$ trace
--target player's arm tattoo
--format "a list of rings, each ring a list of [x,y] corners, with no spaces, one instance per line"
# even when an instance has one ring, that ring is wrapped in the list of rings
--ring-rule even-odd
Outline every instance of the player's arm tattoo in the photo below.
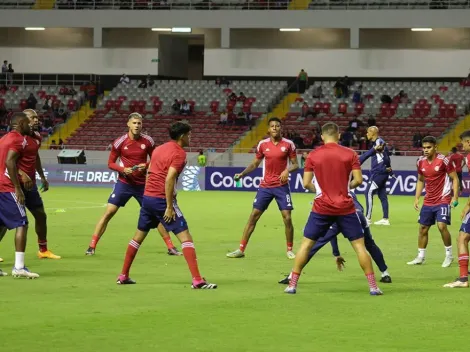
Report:
[[[298,162],[297,157],[293,157],[295,158],[291,158],[290,161],[291,164],[289,168],[288,167],[288,172],[290,173],[297,170],[299,167],[299,166]]]
[[[309,171],[304,171],[303,178],[303,184],[304,188],[308,190],[309,192],[316,193],[316,190],[314,184],[312,183],[314,175],[313,172]]]
[[[243,177],[250,173],[256,169],[258,168],[262,161],[262,159],[255,158],[250,165],[247,166],[241,173],[241,177]]]

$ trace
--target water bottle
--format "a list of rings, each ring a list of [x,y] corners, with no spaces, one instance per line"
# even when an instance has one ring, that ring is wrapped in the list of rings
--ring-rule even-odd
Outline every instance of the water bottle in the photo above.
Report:
[[[239,180],[235,180],[235,184],[236,188],[241,188],[243,187],[241,178],[237,179]]]

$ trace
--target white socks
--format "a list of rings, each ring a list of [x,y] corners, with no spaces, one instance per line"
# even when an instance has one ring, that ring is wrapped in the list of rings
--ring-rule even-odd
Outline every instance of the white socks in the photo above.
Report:
[[[382,271],[381,277],[390,276],[390,275],[386,269],[383,273]]]
[[[452,244],[451,246],[445,247],[445,249],[446,257],[450,257],[454,256],[452,254]]]
[[[24,262],[25,258],[25,253],[23,252],[15,252],[15,263],[14,267],[17,269],[23,269],[25,266]]]
[[[425,258],[426,249],[423,249],[419,248],[418,251],[418,258],[423,259]]]

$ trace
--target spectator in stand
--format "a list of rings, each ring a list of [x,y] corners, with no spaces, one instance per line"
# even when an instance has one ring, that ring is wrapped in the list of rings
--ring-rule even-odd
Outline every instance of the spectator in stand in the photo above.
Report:
[[[90,108],[95,109],[97,104],[98,95],[97,94],[97,87],[96,85],[92,80],[89,85],[87,90],[90,107]]]
[[[59,139],[58,148],[61,149],[65,149],[64,143],[62,139]]]
[[[301,108],[301,117],[305,118],[305,116],[306,118],[309,112],[309,107],[307,103],[307,102],[304,101]]]
[[[301,94],[305,93],[305,92],[308,87],[308,75],[306,71],[305,72],[302,68],[297,77],[298,85],[298,93]]]
[[[38,103],[38,102],[33,93],[30,93],[28,98],[27,99],[27,109],[31,109],[36,110],[36,106]]]
[[[352,147],[354,139],[354,136],[352,131],[350,130],[352,129],[348,129],[342,134],[341,135],[341,145],[345,146],[346,147]]]
[[[413,136],[413,147],[416,148],[420,148],[422,147],[421,142],[423,138],[423,137],[419,131],[417,129],[416,132]]]
[[[59,149],[59,147],[54,139],[53,141],[52,139],[49,149],[51,150],[55,150]]]
[[[352,101],[357,104],[362,102],[362,85],[363,84],[359,85],[357,89],[355,90],[353,94]]]
[[[42,105],[42,110],[45,110],[43,111],[48,112],[52,107],[52,99],[50,97],[46,96],[46,98],[44,100],[43,107]]]
[[[181,109],[181,105],[177,99],[174,99],[174,103],[172,105],[172,113],[176,115],[177,114],[179,114]]]
[[[126,76],[126,74],[123,74],[120,79],[120,83],[126,85],[130,83],[130,81],[129,77]]]
[[[138,88],[147,88],[147,81],[144,79],[143,78],[138,86]]]
[[[372,115],[371,114],[367,121],[368,127],[375,126],[377,126],[375,117]]]
[[[399,103],[403,104],[407,104],[409,100],[407,94],[403,91],[405,90],[400,90],[400,91],[396,97],[395,97],[399,102]]]
[[[11,63],[9,64],[8,65],[8,77],[7,82],[8,80],[9,84],[13,84],[13,78],[14,70]]]
[[[191,108],[190,104],[188,104],[186,100],[183,100],[181,106],[180,114],[184,116],[188,116],[191,115]]]
[[[246,100],[246,97],[243,92],[240,92],[237,100],[243,102],[247,101]]]
[[[309,133],[308,133],[304,136],[303,141],[304,148],[308,149],[312,149],[313,147],[313,139],[311,134]]]
[[[241,126],[246,125],[247,122],[246,115],[243,111],[239,111],[237,115],[236,122],[235,124]]]
[[[7,84],[8,66],[8,61],[6,60],[4,60],[2,67],[2,75],[0,76],[2,83]]]
[[[324,95],[323,95],[322,91],[322,87],[321,85],[319,86],[314,87],[312,94],[312,97],[315,99],[322,99]]]
[[[68,116],[66,108],[64,103],[61,103],[59,107],[55,112],[55,118],[57,118],[61,119],[65,122]]]
[[[349,96],[349,87],[353,84],[351,80],[350,80],[348,76],[344,76],[344,77],[341,81],[343,93],[342,97],[344,98],[348,98]]]
[[[233,92],[228,96],[228,100],[235,103],[236,102],[238,101],[238,98],[234,92]]]
[[[302,149],[304,148],[303,141],[302,137],[296,132],[292,132],[292,140],[296,146],[297,149]]]
[[[338,78],[333,88],[334,88],[334,96],[339,99],[340,98],[343,96],[343,86],[341,78]]]
[[[220,119],[219,124],[226,125],[228,120],[228,115],[226,111],[224,111],[226,110],[222,111],[220,115]]]
[[[356,117],[353,118],[353,119],[349,121],[349,130],[354,133],[355,132],[363,125],[362,121],[361,121]]]
[[[146,80],[147,86],[148,87],[152,87],[155,83],[153,79],[149,73]]]

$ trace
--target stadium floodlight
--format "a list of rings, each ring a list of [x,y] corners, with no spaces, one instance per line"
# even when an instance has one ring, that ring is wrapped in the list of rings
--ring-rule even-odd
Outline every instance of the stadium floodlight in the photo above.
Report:
[[[432,31],[434,29],[430,28],[411,28],[411,31],[422,32]]]
[[[298,28],[280,28],[279,31],[284,32],[298,32],[302,29]]]
[[[171,27],[171,32],[176,33],[191,33],[192,31],[193,30],[189,27],[173,27],[172,29]]]
[[[25,27],[25,30],[34,31],[41,31],[46,29],[43,27]]]
[[[152,31],[170,32],[172,31],[172,28],[151,28]]]

